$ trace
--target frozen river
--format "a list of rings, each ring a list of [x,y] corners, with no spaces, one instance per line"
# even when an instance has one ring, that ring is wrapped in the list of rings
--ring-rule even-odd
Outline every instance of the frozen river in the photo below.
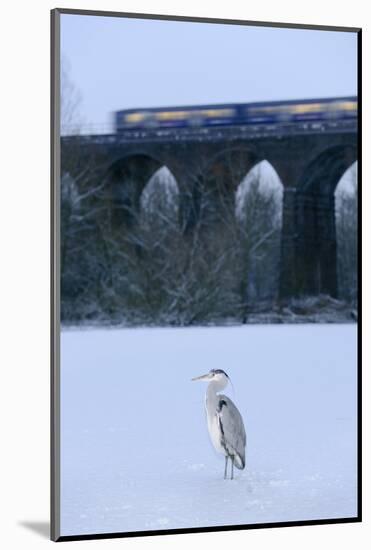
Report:
[[[351,517],[357,515],[356,502],[356,325],[263,325],[219,328],[68,330],[62,332],[61,347],[62,412],[61,423],[61,535],[70,535],[121,531],[120,532]],[[224,391],[235,401],[244,418],[247,435],[246,469],[242,471],[236,470],[234,481],[223,479],[224,459],[215,453],[208,437],[204,409],[205,384],[190,382],[192,377],[206,372],[212,368],[221,368],[227,372],[234,384]]]

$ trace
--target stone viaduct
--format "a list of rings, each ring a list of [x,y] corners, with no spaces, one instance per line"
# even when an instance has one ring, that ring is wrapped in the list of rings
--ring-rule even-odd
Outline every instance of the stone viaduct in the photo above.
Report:
[[[113,199],[112,208],[126,203],[133,209],[139,208],[140,195],[147,182],[158,168],[166,165],[178,183],[180,203],[180,222],[185,232],[191,230],[197,216],[197,183],[202,175],[209,187],[218,189],[214,200],[220,200],[220,195],[233,197],[237,186],[252,167],[263,160],[268,161],[276,171],[284,187],[282,239],[280,278],[280,294],[283,299],[289,296],[324,293],[337,297],[336,233],[334,203],[334,192],[342,175],[357,159],[357,121],[331,121],[327,122],[203,128],[183,128],[132,130],[114,134],[62,137],[62,172],[68,170],[72,177],[89,165],[94,165],[94,178],[110,187]],[[117,208],[117,217],[122,209]]]

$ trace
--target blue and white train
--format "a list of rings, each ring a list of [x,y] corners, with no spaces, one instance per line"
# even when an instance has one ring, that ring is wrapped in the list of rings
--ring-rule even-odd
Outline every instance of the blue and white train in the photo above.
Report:
[[[202,127],[242,125],[252,125],[314,121],[348,120],[357,118],[357,97],[342,97],[319,99],[282,101],[251,103],[206,105],[121,110],[115,113],[116,132],[120,132],[132,129]]]

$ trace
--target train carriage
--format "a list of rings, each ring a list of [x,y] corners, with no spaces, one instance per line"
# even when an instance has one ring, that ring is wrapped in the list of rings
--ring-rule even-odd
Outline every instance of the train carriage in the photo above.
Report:
[[[235,125],[291,123],[310,121],[322,121],[352,119],[357,118],[357,97],[344,97],[342,98],[332,98],[290,101],[261,102],[257,103],[209,105],[135,109],[122,110],[115,113],[116,132],[120,132],[132,129],[150,129],[194,127],[228,126]]]

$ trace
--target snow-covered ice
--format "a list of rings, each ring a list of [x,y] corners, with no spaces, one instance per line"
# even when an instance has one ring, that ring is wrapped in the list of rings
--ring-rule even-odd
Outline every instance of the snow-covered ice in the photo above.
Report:
[[[356,325],[250,325],[241,327],[64,330],[61,339],[61,535],[72,535],[118,531],[122,532],[353,517],[357,515],[356,496]],[[204,409],[205,384],[190,382],[191,377],[204,373],[212,368],[223,368],[234,382],[226,391],[236,403],[244,418],[247,435],[247,465],[244,471],[235,471],[234,481],[223,479],[224,459],[215,453],[208,437]]]

